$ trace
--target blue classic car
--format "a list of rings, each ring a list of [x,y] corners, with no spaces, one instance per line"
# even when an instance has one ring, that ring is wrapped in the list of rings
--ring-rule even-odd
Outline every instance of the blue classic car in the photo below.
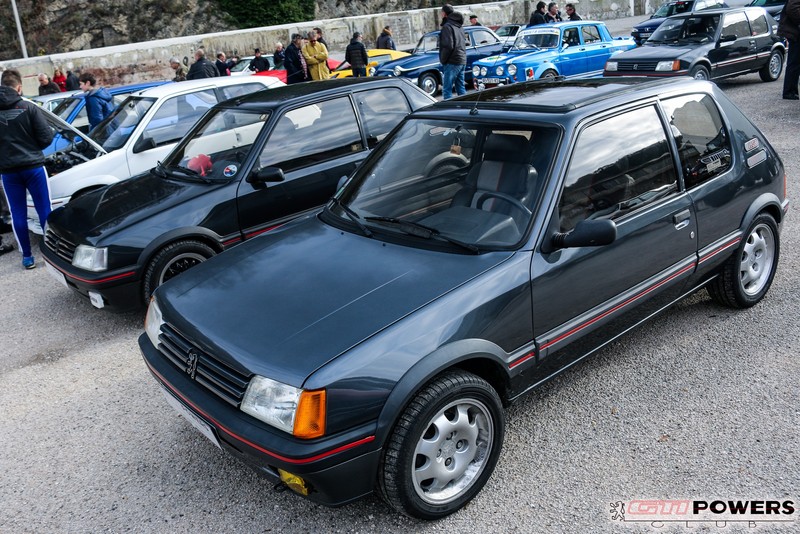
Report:
[[[488,57],[474,63],[472,70],[475,88],[480,89],[523,81],[560,76],[571,77],[601,76],[607,58],[615,54],[636,47],[635,42],[630,38],[624,37],[613,38],[603,22],[593,21],[578,21],[535,26],[524,30],[519,33],[512,47],[507,53]]]
[[[439,47],[439,30],[425,34],[420,40],[410,56],[379,65],[375,76],[389,76],[404,77],[410,79],[428,94],[432,96],[436,94],[442,81],[441,65],[439,61],[438,51]],[[491,29],[481,26],[468,26],[463,28],[466,36],[467,68],[465,74],[465,82],[467,86],[472,87],[472,67],[473,63],[488,56],[500,53],[503,44],[499,37]]]

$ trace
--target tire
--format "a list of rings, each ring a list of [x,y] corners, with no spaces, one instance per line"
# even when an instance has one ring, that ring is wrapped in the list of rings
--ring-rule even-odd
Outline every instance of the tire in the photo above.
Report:
[[[778,229],[775,220],[767,214],[760,214],[752,223],[736,252],[724,265],[721,273],[707,287],[710,296],[719,303],[729,307],[742,309],[753,306],[762,300],[772,283],[778,264],[780,249]]]
[[[427,94],[432,97],[434,97],[438,91],[439,82],[437,77],[433,74],[427,73],[422,75],[418,81],[419,87]]]
[[[551,69],[549,69],[542,73],[540,77],[541,80],[550,80],[554,79],[558,76],[557,72]]]
[[[448,515],[462,508],[480,491],[492,474],[501,450],[505,427],[505,417],[499,396],[489,383],[477,376],[463,371],[449,371],[437,377],[422,388],[403,412],[386,444],[379,472],[379,486],[384,500],[398,512],[421,519],[437,519]]]
[[[760,69],[759,74],[762,81],[767,82],[773,82],[779,79],[780,76],[783,69],[783,56],[780,51],[775,50],[770,54],[769,62]]]
[[[160,250],[149,263],[145,273],[143,287],[143,296],[146,305],[156,288],[166,281],[217,254],[211,247],[199,241],[193,240],[185,240],[173,243]]]
[[[693,78],[697,80],[710,80],[710,75],[708,70],[705,66],[697,65],[690,70],[689,75]]]

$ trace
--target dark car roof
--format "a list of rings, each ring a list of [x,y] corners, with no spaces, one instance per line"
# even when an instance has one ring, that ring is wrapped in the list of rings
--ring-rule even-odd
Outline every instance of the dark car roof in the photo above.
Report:
[[[277,87],[234,98],[218,104],[217,107],[245,107],[250,108],[273,109],[278,107],[289,101],[303,100],[312,96],[316,99],[326,94],[335,94],[352,89],[359,89],[371,87],[405,87],[410,84],[399,78],[370,77],[364,78],[348,77],[331,79],[323,81],[313,81]]]
[[[602,101],[623,97],[628,98],[633,93],[639,93],[650,88],[654,92],[693,82],[687,78],[658,79],[639,77],[625,77],[623,78],[598,78],[578,80],[534,81],[512,84],[469,94],[435,104],[425,109],[432,111],[454,107],[484,109],[516,109],[535,112],[564,113]]]

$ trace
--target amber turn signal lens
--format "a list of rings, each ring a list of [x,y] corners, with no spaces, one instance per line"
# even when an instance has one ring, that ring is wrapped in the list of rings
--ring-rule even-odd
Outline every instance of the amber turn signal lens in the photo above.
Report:
[[[323,436],[325,432],[326,406],[326,394],[325,390],[317,390],[313,391],[303,391],[300,396],[295,417],[293,435],[300,438],[309,439]]]

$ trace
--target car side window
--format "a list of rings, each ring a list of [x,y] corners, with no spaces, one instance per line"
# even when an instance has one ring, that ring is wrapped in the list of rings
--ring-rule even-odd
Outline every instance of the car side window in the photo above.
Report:
[[[760,35],[768,33],[768,24],[766,18],[765,12],[760,10],[754,10],[752,11],[748,11],[747,15],[749,19],[753,35]]]
[[[245,84],[226,86],[221,88],[224,100],[253,93],[265,89],[264,85],[256,83]]]
[[[564,30],[563,37],[563,43],[571,46],[580,45],[580,40],[579,34],[577,28],[568,28]]]
[[[595,123],[585,128],[580,132],[572,154],[558,208],[559,223],[561,232],[571,231],[581,220],[602,218],[617,219],[648,205],[677,191],[677,175],[669,148],[667,137],[655,106],[649,106],[627,112]],[[625,135],[609,135],[609,132],[625,132]]]
[[[214,89],[209,89],[192,93],[180,95],[166,99],[150,120],[144,131],[143,136],[152,138],[158,146],[176,142],[181,139],[206,111],[218,102]]]
[[[686,188],[691,188],[707,181],[731,168],[731,150],[730,139],[717,108],[711,97],[704,95],[687,95],[662,101],[662,106],[670,122],[672,132],[677,146]]]
[[[751,37],[750,27],[744,12],[735,12],[733,13],[726,13],[723,19],[723,27],[721,37],[734,36],[738,39],[741,38]]]
[[[471,33],[472,37],[473,46],[479,46],[491,44],[494,44],[499,41],[490,33],[486,31],[482,30],[478,30]]]
[[[396,88],[381,88],[356,93],[355,96],[366,134],[368,146],[371,149],[391,131],[411,110],[403,92]]]
[[[596,26],[582,26],[582,33],[584,44],[591,44],[602,40],[599,32]]]
[[[286,172],[360,151],[364,149],[359,128],[350,98],[345,96],[293,109],[284,113],[275,126],[259,158],[259,167],[276,166]]]

